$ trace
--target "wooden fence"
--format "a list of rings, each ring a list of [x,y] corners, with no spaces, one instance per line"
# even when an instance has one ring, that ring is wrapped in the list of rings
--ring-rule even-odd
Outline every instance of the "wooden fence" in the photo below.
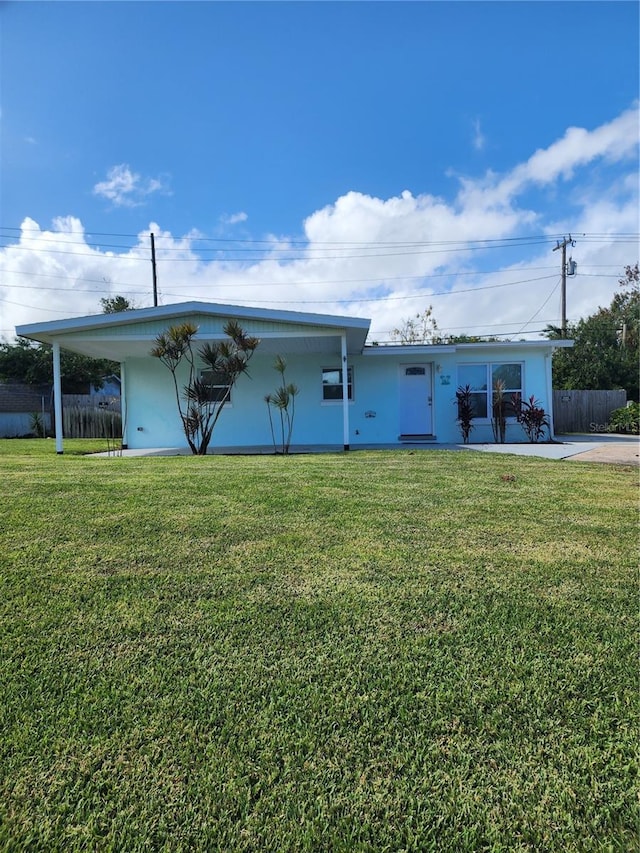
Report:
[[[76,394],[63,394],[63,406],[82,408],[96,409],[121,412],[121,400],[120,396],[116,395],[96,394],[92,395]]]
[[[122,432],[120,405],[120,398],[103,395],[63,395],[63,435],[68,438],[121,438]]]
[[[588,390],[553,390],[554,429],[556,434],[571,433],[595,433],[607,431],[611,412],[626,405],[626,391],[620,390],[593,391]]]

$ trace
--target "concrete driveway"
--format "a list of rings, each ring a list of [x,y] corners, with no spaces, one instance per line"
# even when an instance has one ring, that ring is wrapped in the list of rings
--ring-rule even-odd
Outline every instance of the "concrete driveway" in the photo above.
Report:
[[[576,441],[574,436],[567,437],[579,452],[567,458],[578,461],[606,463],[624,465],[640,466],[640,439],[636,436],[621,436],[604,435],[596,437],[587,436],[581,446],[587,445],[589,449],[585,451],[580,449],[581,441]]]
[[[507,453],[523,456],[532,456],[550,459],[592,462],[640,466],[640,439],[636,436],[629,436],[605,434],[571,434],[556,436],[555,443],[523,444],[500,444],[466,445],[469,450],[497,453]]]

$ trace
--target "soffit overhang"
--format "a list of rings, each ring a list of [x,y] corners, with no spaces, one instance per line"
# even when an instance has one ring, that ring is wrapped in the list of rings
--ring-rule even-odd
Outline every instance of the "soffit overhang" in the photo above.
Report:
[[[244,331],[261,339],[260,351],[269,355],[281,352],[295,354],[340,352],[342,334],[346,336],[348,354],[362,353],[370,324],[369,319],[286,311],[277,311],[240,306],[193,302],[123,312],[116,314],[102,314],[20,326],[15,329],[18,335],[42,343],[52,344],[56,341],[63,348],[88,356],[119,361],[148,356],[157,336],[171,325],[190,321],[199,327],[195,342],[199,344],[224,339],[224,326],[229,319],[238,320]]]

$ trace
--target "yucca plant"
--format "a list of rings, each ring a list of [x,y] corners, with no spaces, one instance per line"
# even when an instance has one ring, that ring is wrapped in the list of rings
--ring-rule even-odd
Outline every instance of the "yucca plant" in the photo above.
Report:
[[[31,429],[37,438],[46,438],[46,427],[43,414],[39,412],[34,412],[30,414],[30,423]]]
[[[159,359],[169,370],[172,376],[177,405],[185,436],[193,455],[206,455],[214,429],[224,406],[229,399],[232,388],[241,375],[248,372],[247,365],[259,343],[259,339],[246,334],[237,321],[231,320],[223,328],[228,340],[202,346],[197,354],[208,370],[220,377],[225,389],[222,395],[213,395],[210,384],[198,378],[193,342],[198,330],[197,325],[186,323],[171,327],[157,337],[151,355]],[[185,361],[188,366],[188,382],[181,390],[177,375],[179,366]]]
[[[293,383],[287,383],[285,373],[287,365],[284,357],[277,355],[273,367],[281,375],[282,383],[273,394],[267,394],[264,398],[268,411],[272,439],[275,453],[279,452],[276,440],[272,414],[272,407],[279,412],[280,426],[280,453],[289,454],[295,414],[295,398],[299,392],[299,388]]]

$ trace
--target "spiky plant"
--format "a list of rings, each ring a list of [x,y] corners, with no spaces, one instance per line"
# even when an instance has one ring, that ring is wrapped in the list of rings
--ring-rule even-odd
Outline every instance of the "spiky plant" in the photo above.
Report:
[[[279,412],[280,424],[280,453],[289,454],[295,414],[295,398],[299,392],[299,388],[293,383],[287,383],[285,375],[287,364],[285,358],[277,354],[273,367],[280,374],[282,383],[274,393],[266,395],[264,399],[267,405],[274,451],[278,452],[271,411],[272,407]]]
[[[463,443],[468,444],[470,433],[473,428],[473,419],[474,415],[473,408],[473,402],[471,386],[468,384],[458,388],[456,392],[456,401],[458,413],[457,418],[463,439]]]
[[[512,396],[512,401],[518,423],[520,424],[527,435],[531,443],[536,443],[544,437],[545,430],[550,430],[550,420],[544,409],[532,394],[528,400],[522,400],[521,395],[517,393]]]
[[[159,359],[169,370],[172,376],[177,405],[185,436],[193,455],[206,455],[214,430],[224,406],[228,402],[232,388],[241,375],[248,372],[248,363],[259,343],[259,339],[246,334],[237,320],[230,320],[224,327],[224,332],[228,339],[212,344],[204,344],[196,354],[207,369],[219,376],[225,387],[224,393],[218,397],[212,395],[210,385],[199,378],[193,346],[198,327],[190,322],[171,327],[157,337],[151,355]],[[177,370],[184,361],[188,366],[188,382],[180,389]]]
[[[505,384],[503,380],[499,379],[494,382],[492,398],[492,414],[491,423],[495,443],[504,443],[506,436],[506,405]]]

